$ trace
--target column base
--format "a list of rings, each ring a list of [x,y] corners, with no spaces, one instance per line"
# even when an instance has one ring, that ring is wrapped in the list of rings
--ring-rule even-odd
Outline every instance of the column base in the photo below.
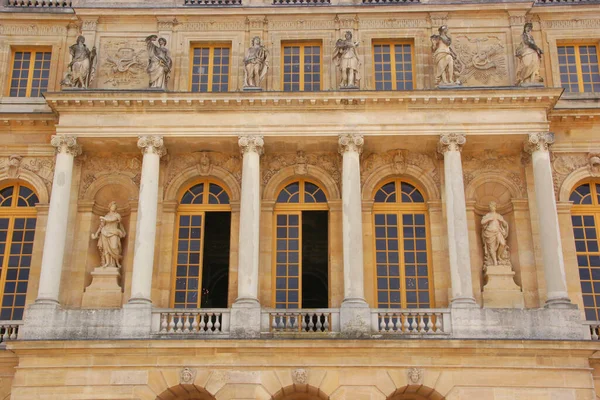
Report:
[[[60,304],[56,299],[48,298],[37,298],[34,303],[36,305],[52,305],[59,306]]]
[[[578,309],[577,305],[573,304],[568,297],[560,297],[558,298],[554,298],[546,300],[546,302],[544,306],[544,308],[551,309]]]
[[[450,307],[453,308],[479,308],[479,306],[473,297],[456,297],[451,300]]]
[[[260,302],[255,298],[238,298],[232,305],[231,309],[230,324],[230,338],[246,339],[259,338],[261,331],[261,309]]]
[[[146,298],[140,295],[136,295],[136,296],[131,297],[128,302],[127,305],[146,305],[150,306],[152,305],[152,301],[148,298]]]
[[[342,337],[354,338],[369,337],[371,333],[371,310],[365,300],[361,298],[347,298],[343,300],[340,309],[340,333]]]

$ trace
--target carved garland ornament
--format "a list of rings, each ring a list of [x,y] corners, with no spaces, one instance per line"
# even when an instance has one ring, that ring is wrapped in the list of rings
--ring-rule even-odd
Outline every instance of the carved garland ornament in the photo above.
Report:
[[[571,173],[580,168],[587,167],[590,175],[594,177],[600,177],[600,153],[552,153],[552,158],[553,180],[555,193],[559,193],[564,181]]]
[[[241,165],[241,158],[236,155],[229,155],[217,152],[202,151],[197,153],[190,153],[173,156],[169,159],[167,167],[167,173],[164,185],[165,188],[169,187],[170,185],[177,176],[190,167],[196,166],[198,174],[202,176],[207,176],[212,175],[214,167],[220,167],[231,173],[238,183],[241,183],[242,170]]]
[[[402,149],[395,149],[382,153],[374,153],[364,156],[361,165],[361,178],[363,181],[370,176],[373,171],[384,165],[391,165],[395,174],[404,174],[409,166],[413,166],[418,168],[431,177],[439,188],[440,182],[440,178],[436,163],[433,158],[425,154],[416,152],[412,152]]]
[[[275,174],[284,168],[290,166],[294,166],[294,172],[298,175],[306,175],[310,166],[317,166],[326,171],[338,185],[341,179],[339,156],[334,153],[307,154],[303,151],[299,151],[295,154],[282,154],[270,155],[263,157],[261,169],[262,171],[262,182],[266,185]]]
[[[6,170],[7,177],[11,179],[19,179],[22,171],[29,171],[41,178],[49,193],[50,192],[53,180],[55,157],[23,157],[19,155],[11,155],[4,159],[0,159],[0,169]]]
[[[104,157],[97,156],[89,157],[84,157],[81,176],[81,181],[79,197],[81,199],[85,198],[85,195],[92,184],[100,177],[110,175],[121,175],[127,177],[135,186],[139,187],[141,176],[141,171],[142,161],[139,156],[123,157],[124,156]]]
[[[470,154],[463,157],[463,178],[465,186],[478,177],[487,173],[497,173],[502,175],[513,183],[519,190],[521,196],[524,196],[526,192],[525,181],[519,158],[515,156],[498,155],[494,150],[485,150],[483,156]]]

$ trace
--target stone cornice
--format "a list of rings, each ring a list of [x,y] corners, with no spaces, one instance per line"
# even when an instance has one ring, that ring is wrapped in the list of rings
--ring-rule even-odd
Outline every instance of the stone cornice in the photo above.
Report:
[[[526,108],[550,111],[559,99],[562,89],[549,88],[531,89],[511,88],[473,88],[449,90],[389,91],[364,91],[350,92],[334,91],[312,92],[272,92],[250,93],[239,92],[217,93],[164,92],[154,91],[98,91],[100,90],[51,92],[45,95],[48,104],[56,113],[97,111],[108,112],[151,112],[172,111],[185,112],[237,110],[281,110],[292,109],[298,111],[313,109],[359,110],[365,107],[423,109],[430,110],[454,108],[472,109],[487,109],[494,107],[505,109],[521,109]]]

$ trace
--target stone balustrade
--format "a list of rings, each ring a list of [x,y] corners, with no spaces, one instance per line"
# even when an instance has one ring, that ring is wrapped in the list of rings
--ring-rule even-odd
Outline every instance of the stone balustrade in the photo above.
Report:
[[[155,309],[152,313],[152,333],[164,335],[183,334],[217,335],[229,333],[230,313],[229,309]]]
[[[452,333],[450,309],[424,309],[412,310],[390,309],[371,309],[372,323],[372,331],[388,334],[407,335],[448,335]]]
[[[583,324],[589,328],[589,331],[591,340],[600,340],[600,321],[584,321]]]
[[[8,341],[16,340],[18,337],[19,328],[23,323],[23,321],[0,321],[0,343],[4,343]]]
[[[270,332],[288,332],[315,333],[340,332],[339,317],[339,309],[288,309],[284,310],[263,310],[263,322],[260,330]]]

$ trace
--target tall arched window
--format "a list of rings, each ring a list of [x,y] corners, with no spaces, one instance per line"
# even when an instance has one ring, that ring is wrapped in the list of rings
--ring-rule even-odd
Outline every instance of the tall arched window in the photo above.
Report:
[[[36,223],[36,212],[35,205],[39,201],[37,196],[31,188],[21,183],[1,187],[0,192],[0,287],[2,291],[2,300],[0,315],[0,320],[22,320],[24,310],[30,270]]]
[[[231,218],[230,197],[226,190],[217,183],[208,180],[204,180],[196,183],[184,191],[180,198],[177,214],[176,243],[176,252],[174,270],[174,287],[172,291],[172,303],[174,308],[226,308],[228,295],[230,230]]]
[[[582,294],[586,318],[591,321],[600,321],[600,256],[598,235],[600,227],[600,182],[591,181],[580,185],[571,192],[569,200],[574,203],[572,211],[572,221]]]
[[[288,184],[279,192],[275,208],[275,245],[274,304],[276,308],[328,308],[328,275],[328,211],[327,196],[319,186],[309,181],[300,180]]]
[[[429,308],[433,302],[430,282],[431,267],[430,263],[427,207],[422,193],[412,184],[400,179],[395,179],[382,184],[375,193],[373,211],[374,215],[376,282],[377,304],[379,308]]]

